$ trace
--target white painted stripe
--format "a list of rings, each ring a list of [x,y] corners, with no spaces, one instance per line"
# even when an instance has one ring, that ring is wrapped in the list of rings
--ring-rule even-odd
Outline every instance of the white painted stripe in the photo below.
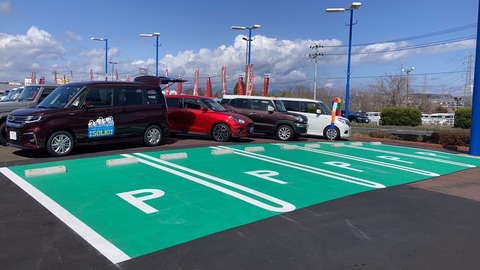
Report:
[[[41,204],[89,243],[113,263],[119,263],[131,259],[129,256],[91,228],[49,197],[23,179],[6,167],[0,168],[0,172],[10,179],[13,182]]]
[[[376,152],[381,153],[385,153],[393,155],[402,156],[408,157],[416,159],[420,159],[438,162],[446,164],[454,165],[458,166],[471,168],[476,167],[475,165],[459,162],[437,158],[427,156],[402,153],[374,148],[359,147],[353,146],[346,146],[349,147],[366,151]],[[445,155],[446,153],[441,152],[437,152],[437,153]],[[418,150],[420,149],[411,148],[410,149]],[[444,158],[450,158],[448,157],[444,156],[446,157]],[[436,153],[434,152],[432,151],[432,153]]]
[[[372,188],[385,188],[385,185],[375,182],[351,176],[339,173],[332,171],[325,170],[306,165],[275,158],[268,156],[248,152],[232,148],[236,154],[244,156],[251,158],[260,160],[271,163],[277,164],[282,166],[304,171],[314,174],[320,175],[342,181],[350,183],[364,186]],[[223,146],[210,148],[220,148],[225,149],[229,147]]]
[[[151,162],[143,159],[139,159],[140,162],[153,167],[170,173],[205,186],[221,192],[266,210],[277,212],[289,212],[297,209],[294,205],[274,197],[249,188],[223,179],[197,171],[163,160],[159,159],[140,153],[134,153],[134,155],[155,161],[156,163]],[[179,171],[180,170],[203,177],[216,182],[232,187],[242,191],[256,196],[281,206],[279,207],[270,205],[242,194],[212,183]],[[178,169],[176,170],[157,164],[157,162]],[[131,155],[124,154],[123,156],[129,157]]]
[[[416,168],[403,166],[401,165],[384,162],[371,159],[362,158],[357,156],[348,155],[339,153],[316,149],[304,148],[299,147],[299,151],[300,150],[333,156],[337,158],[342,158],[375,165],[404,171],[417,174],[429,176],[434,177],[439,176],[439,174],[433,172],[422,170]],[[363,149],[362,147],[354,147],[359,149]],[[284,144],[273,144],[280,146]],[[345,146],[348,147],[353,147],[351,146]]]

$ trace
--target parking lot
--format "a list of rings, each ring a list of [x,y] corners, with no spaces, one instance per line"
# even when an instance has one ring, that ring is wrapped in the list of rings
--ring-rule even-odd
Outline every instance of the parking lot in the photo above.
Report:
[[[480,166],[480,159],[468,156],[415,148],[402,147],[373,143],[341,141],[337,142],[308,140],[288,143],[275,142],[259,143],[212,144],[193,148],[183,148],[155,151],[128,151],[111,154],[2,167],[0,171],[6,178],[1,181],[12,189],[11,182],[20,188],[84,240],[88,245],[114,264],[131,264],[173,247],[179,247],[196,239],[205,240],[210,236],[266,220],[271,221],[274,216],[286,217],[287,213],[301,212],[325,203],[359,194],[367,194],[377,190],[391,190],[391,187],[439,177]],[[275,221],[271,229],[276,230]]]

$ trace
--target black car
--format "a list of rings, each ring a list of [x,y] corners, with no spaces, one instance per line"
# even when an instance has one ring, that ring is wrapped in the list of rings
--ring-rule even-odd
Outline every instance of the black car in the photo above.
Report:
[[[369,123],[370,121],[369,117],[363,112],[349,112],[348,118],[350,122],[363,123]],[[342,109],[342,116],[345,116],[345,113]]]

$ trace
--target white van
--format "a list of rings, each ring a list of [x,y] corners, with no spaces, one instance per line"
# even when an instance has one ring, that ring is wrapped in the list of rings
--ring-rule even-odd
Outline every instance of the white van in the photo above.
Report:
[[[381,124],[381,112],[366,112],[367,117],[370,119],[370,123],[374,123],[378,125]]]
[[[350,137],[350,122],[347,118],[339,116],[335,116],[334,129],[329,128],[331,127],[332,111],[327,105],[320,101],[310,99],[298,98],[291,98],[279,97],[286,107],[287,111],[299,113],[307,117],[309,125],[307,132],[308,135],[312,135],[323,136],[329,139],[333,139],[346,138]]]

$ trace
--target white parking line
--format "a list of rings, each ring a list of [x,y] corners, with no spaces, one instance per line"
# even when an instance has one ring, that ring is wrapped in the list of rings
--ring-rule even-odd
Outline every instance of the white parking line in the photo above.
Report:
[[[91,228],[49,197],[13,172],[9,168],[1,167],[0,172],[21,188],[32,197],[73,230],[89,243],[114,264],[122,262],[131,259],[130,257]]]
[[[382,184],[375,182],[339,173],[332,171],[325,170],[310,166],[281,159],[255,153],[248,152],[224,146],[220,146],[216,147],[210,147],[216,149],[233,149],[235,154],[241,155],[247,157],[271,163],[277,164],[282,166],[304,171],[314,174],[320,175],[337,180],[368,187],[373,188],[385,188],[386,186]]]
[[[266,210],[277,212],[289,212],[297,209],[294,205],[274,197],[235,183],[210,175],[194,170],[163,160],[140,153],[134,153],[135,156],[145,158],[143,159],[139,159],[140,162],[150,166],[170,173],[205,186],[226,194]],[[281,206],[279,207],[270,205],[232,190],[226,188],[191,175],[190,174],[198,175],[202,177],[245,192],[271,202]],[[175,169],[170,168],[160,165],[161,164],[175,168]],[[157,162],[155,163],[151,162],[144,159],[148,159]],[[125,157],[130,157],[132,155],[124,154]],[[188,172],[189,174],[183,173]]]
[[[339,158],[347,159],[356,161],[375,165],[404,171],[417,174],[434,177],[440,176],[440,174],[411,167],[408,167],[396,164],[389,163],[360,157],[359,156],[355,156],[343,154],[336,152],[332,152],[318,149],[314,149],[302,147],[299,147],[298,150],[312,152],[320,154],[333,156]],[[284,144],[272,144],[281,146]]]
[[[399,156],[403,156],[416,159],[428,160],[431,161],[447,164],[470,168],[476,167],[475,165],[449,160],[447,160],[439,158],[435,158],[436,154],[432,153],[433,154],[432,156],[428,156],[416,154],[399,153],[399,152],[385,150],[379,149],[370,148],[354,146],[348,145],[350,146],[345,146],[348,147],[353,148],[361,150],[374,152],[383,153]],[[442,156],[444,158],[448,158],[450,157]],[[441,153],[444,154],[446,153]]]

